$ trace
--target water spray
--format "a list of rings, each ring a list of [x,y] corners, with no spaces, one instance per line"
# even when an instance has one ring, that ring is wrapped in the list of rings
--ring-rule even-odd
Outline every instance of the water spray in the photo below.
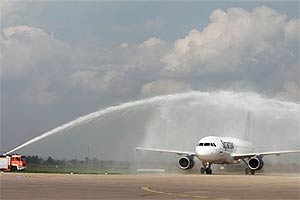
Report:
[[[78,118],[60,126],[44,133],[22,144],[5,153],[9,154],[27,146],[40,140],[46,137],[59,133],[61,133],[71,128],[90,122],[98,118],[111,113],[116,112],[133,107],[138,106],[154,103],[168,103],[169,101],[185,99],[194,98],[205,97],[214,93],[203,92],[197,91],[191,91],[191,92],[175,94],[166,95],[158,96],[146,99],[129,102],[121,104],[116,106],[112,106],[86,115]],[[275,99],[266,99],[269,101],[268,105],[279,104],[286,108],[294,110],[299,110],[299,104],[295,103],[279,101]],[[220,94],[232,96],[237,96],[245,94],[243,93],[239,93],[219,91],[217,94]],[[259,95],[252,93],[246,93],[256,97],[260,97]],[[245,105],[240,105],[243,106]]]
[[[38,141],[44,138],[66,130],[74,127],[91,121],[104,115],[114,112],[123,110],[131,107],[138,106],[144,104],[155,103],[153,102],[167,101],[175,99],[190,98],[194,96],[200,96],[207,95],[207,93],[199,92],[191,92],[187,93],[167,95],[158,96],[142,100],[135,101],[121,104],[122,105],[113,106],[97,111],[78,118],[65,124],[46,132],[20,145],[9,151],[5,154],[9,154]]]

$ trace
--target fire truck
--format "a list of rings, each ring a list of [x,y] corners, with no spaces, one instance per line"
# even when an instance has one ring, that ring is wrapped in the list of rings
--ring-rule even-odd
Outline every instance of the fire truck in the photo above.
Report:
[[[1,155],[0,158],[0,171],[9,171],[13,172],[22,171],[26,169],[26,161],[24,156],[15,154],[16,155]]]

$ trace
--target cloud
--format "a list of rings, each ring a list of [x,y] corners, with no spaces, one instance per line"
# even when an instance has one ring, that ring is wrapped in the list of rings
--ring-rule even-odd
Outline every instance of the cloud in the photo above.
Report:
[[[196,90],[204,90],[213,88],[222,89],[242,89],[255,88],[258,92],[273,96],[285,91],[286,82],[296,82],[299,78],[299,19],[287,19],[287,16],[267,7],[263,6],[250,11],[239,8],[230,8],[226,11],[219,9],[213,11],[210,16],[210,22],[202,30],[194,29],[190,30],[187,35],[172,42],[164,41],[157,36],[148,38],[137,44],[124,42],[114,47],[85,48],[75,47],[55,37],[55,35],[37,27],[27,26],[16,26],[4,28],[1,35],[1,61],[1,76],[11,80],[24,79],[23,83],[24,91],[33,90],[29,94],[47,94],[48,98],[39,99],[53,99],[47,102],[53,102],[58,99],[68,91],[77,92],[85,91],[91,94],[108,94],[122,99],[135,98],[157,94],[179,92],[191,89]],[[31,83],[35,76],[47,77],[48,84],[42,89],[33,89]]]
[[[51,82],[49,81],[49,77],[45,76],[40,76],[42,77],[35,77],[34,80],[31,81],[28,87],[23,93],[23,98],[24,102],[28,104],[32,104],[45,105],[50,104],[57,100],[57,96],[55,92],[50,90]]]
[[[120,47],[122,48],[126,48],[130,45],[128,43],[124,42],[120,44]]]
[[[166,64],[165,73],[196,73],[198,74],[213,73],[220,71],[237,71],[244,67],[246,62],[250,59],[258,62],[258,65],[262,65],[262,62],[267,56],[270,61],[278,56],[274,49],[285,48],[285,37],[293,40],[300,37],[297,33],[298,25],[294,20],[287,22],[287,17],[267,7],[264,6],[254,9],[251,13],[241,8],[231,8],[226,11],[218,9],[212,12],[210,16],[211,23],[201,31],[195,29],[191,30],[187,36],[174,42],[174,47],[171,53],[162,58],[162,62]]]
[[[69,84],[73,87],[77,87],[81,90],[99,91],[107,89],[111,89],[115,84],[114,82],[119,82],[121,78],[121,74],[119,72],[115,71],[109,71],[102,75],[101,75],[95,71],[85,70],[80,70],[82,71],[77,71],[72,74],[71,73]]]
[[[99,88],[103,88],[102,82],[100,78],[97,77],[97,73],[96,73],[92,71],[84,70],[86,71],[78,71],[72,74],[70,78],[70,85],[74,87],[78,87],[78,86],[82,87],[83,85],[83,89],[93,90],[97,90]]]
[[[75,53],[72,48],[68,44],[57,39],[52,35],[39,28],[27,26],[14,26],[12,27],[5,28],[2,32],[0,45],[3,50],[0,57],[2,65],[1,68],[1,76],[8,76],[17,78],[26,76],[34,71],[41,71],[42,69],[52,65],[52,69],[57,68],[64,68],[68,67],[64,64],[67,63],[69,59],[72,59],[72,54],[70,53]],[[49,68],[44,70],[49,70]]]
[[[166,94],[177,93],[186,91],[190,90],[190,88],[188,84],[184,82],[180,81],[172,80],[156,80],[158,81],[154,81],[144,84],[142,87],[142,96],[146,97],[160,95]]]
[[[36,10],[34,8],[40,7],[39,6],[36,1],[25,1],[5,0],[1,0],[0,3],[0,13],[1,27],[5,27],[14,25],[18,25],[22,24],[29,19],[34,20],[33,16]]]
[[[173,44],[172,50],[160,59],[164,66],[161,72],[164,76],[193,80],[191,84],[197,87],[200,83],[202,87],[209,84],[213,87],[227,89],[224,86],[230,87],[243,82],[252,84],[251,88],[257,88],[258,92],[276,95],[276,91],[280,91],[287,81],[297,82],[299,79],[299,63],[300,19],[287,19],[287,16],[265,6],[260,6],[251,11],[240,8],[230,8],[225,11],[218,9],[213,11],[210,16],[210,23],[203,30],[193,29],[184,37],[176,40]],[[198,81],[195,77],[199,77]]]
[[[79,49],[64,42],[58,39],[52,34],[40,28],[28,26],[15,26],[4,28],[1,35],[1,49],[5,49],[1,53],[1,77],[25,91],[17,98],[26,103],[37,103],[41,105],[45,105],[53,103],[67,93],[66,91],[78,92],[83,91],[93,93],[101,91],[104,94],[116,95],[122,98],[127,98],[131,95],[138,96],[141,88],[144,83],[158,76],[160,65],[160,58],[164,53],[165,49],[163,41],[157,38],[150,38],[140,45],[131,46],[127,43],[122,43],[119,48],[112,49],[101,52],[89,49]],[[142,77],[149,74],[150,79],[143,79]],[[33,82],[41,86],[33,87]],[[43,83],[41,77],[47,77]]]
[[[55,102],[58,98],[59,93],[65,86],[64,75],[73,68],[80,58],[77,49],[62,41],[57,39],[51,34],[40,28],[28,26],[17,26],[7,27],[2,30],[0,41],[0,45],[2,50],[0,55],[1,69],[1,78],[5,80],[5,84],[18,89],[14,90],[17,99],[26,104],[34,104],[47,105]]]
[[[0,19],[1,21],[2,17],[9,13],[13,8],[13,2],[11,1],[6,0],[2,0],[0,3]]]
[[[286,25],[284,30],[285,32],[285,36],[286,40],[291,41],[291,42],[296,41],[300,42],[300,19],[293,19],[289,21]]]
[[[143,45],[150,48],[151,47],[162,44],[165,42],[160,39],[155,37],[152,37],[148,39],[143,42]]]
[[[182,92],[190,90],[199,90],[203,91],[220,90],[249,91],[290,101],[299,101],[299,18],[290,19],[285,15],[263,5],[250,11],[240,8],[232,8],[225,10],[217,9],[212,12],[207,26],[197,29],[188,30],[186,35],[173,41],[168,36],[174,35],[171,30],[166,30],[164,35],[156,35],[154,31],[165,28],[165,23],[161,23],[159,18],[135,25],[119,27],[118,24],[110,24],[105,26],[112,32],[110,36],[117,41],[127,41],[120,44],[104,45],[96,39],[96,43],[92,45],[84,39],[77,44],[67,43],[62,39],[70,34],[63,33],[60,38],[54,33],[47,31],[41,27],[20,23],[4,21],[0,34],[1,94],[4,99],[4,133],[17,133],[14,135],[6,134],[6,138],[11,138],[11,142],[3,142],[7,144],[15,144],[13,137],[25,140],[29,137],[19,133],[28,132],[32,137],[45,130],[96,108],[156,95]],[[127,38],[117,38],[115,32],[128,32],[133,37],[137,36],[141,42],[134,42]],[[67,31],[71,30],[86,36],[93,30],[83,29],[70,24],[70,29],[62,29]],[[47,119],[37,124],[41,106]],[[186,110],[183,114],[189,113],[194,108],[181,103]],[[140,40],[140,36],[146,32],[148,36]],[[48,24],[41,20],[41,24],[49,29]],[[16,126],[16,120],[25,124]],[[17,26],[9,26],[9,24],[25,24]],[[111,134],[110,125],[106,134]],[[207,102],[203,102],[203,107],[207,108]],[[25,15],[30,9],[21,13]],[[8,12],[13,8],[7,7]],[[26,20],[21,20],[17,22],[26,22]],[[197,119],[194,124],[199,124]],[[199,130],[196,126],[194,130]],[[295,130],[300,127],[290,129]]]

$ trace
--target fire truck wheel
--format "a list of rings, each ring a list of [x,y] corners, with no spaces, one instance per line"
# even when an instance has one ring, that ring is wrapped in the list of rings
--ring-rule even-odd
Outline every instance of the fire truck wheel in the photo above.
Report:
[[[16,166],[12,166],[11,170],[12,172],[16,172],[17,171],[17,167]]]

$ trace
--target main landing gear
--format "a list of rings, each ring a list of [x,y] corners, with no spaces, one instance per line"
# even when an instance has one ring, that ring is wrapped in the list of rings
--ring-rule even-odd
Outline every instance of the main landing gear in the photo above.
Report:
[[[202,174],[206,174],[204,173],[208,174],[212,174],[211,163],[207,162],[203,162],[202,165],[203,163],[203,167],[201,167],[200,172]]]
[[[245,167],[245,174],[249,175],[247,174],[251,173],[251,175],[255,175],[255,170],[253,170],[247,167],[246,169]]]
[[[245,163],[247,167],[245,169],[245,174],[248,175],[248,174],[255,175],[255,170],[250,169],[247,162],[243,159],[242,159],[244,163]]]

